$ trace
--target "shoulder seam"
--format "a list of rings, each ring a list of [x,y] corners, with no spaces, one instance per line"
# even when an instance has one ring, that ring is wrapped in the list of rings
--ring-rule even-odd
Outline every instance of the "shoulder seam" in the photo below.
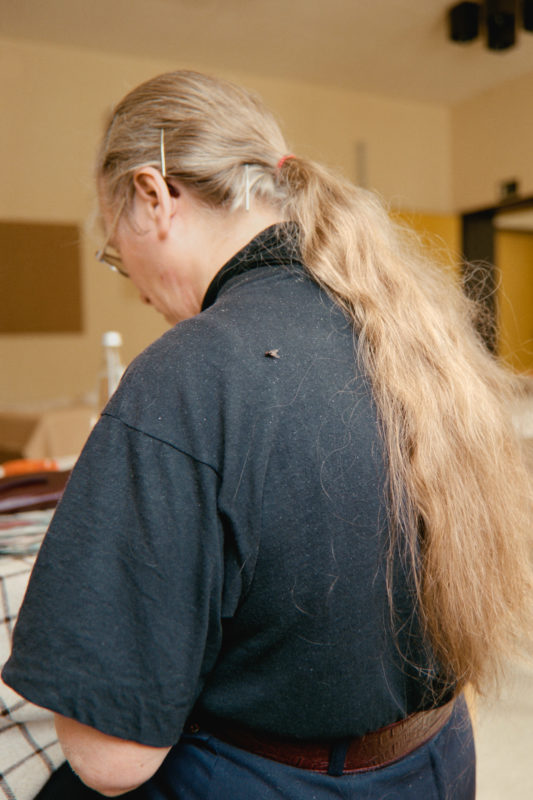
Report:
[[[125,421],[118,416],[105,410],[100,416],[105,416],[110,418],[127,428],[160,443],[165,445],[190,458],[199,464],[210,469],[221,479],[221,475],[218,469],[208,462],[195,456],[195,455],[164,439],[159,437],[154,434],[149,433],[134,425]]]

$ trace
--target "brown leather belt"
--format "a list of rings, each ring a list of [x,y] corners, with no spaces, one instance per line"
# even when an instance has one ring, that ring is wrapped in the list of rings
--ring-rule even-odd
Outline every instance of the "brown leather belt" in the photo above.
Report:
[[[375,769],[388,765],[406,756],[435,736],[450,718],[455,701],[451,700],[445,705],[425,711],[415,713],[404,719],[357,738],[327,742],[286,739],[252,731],[219,719],[211,719],[189,724],[189,731],[194,733],[203,730],[230,744],[260,756],[298,768],[337,775]]]

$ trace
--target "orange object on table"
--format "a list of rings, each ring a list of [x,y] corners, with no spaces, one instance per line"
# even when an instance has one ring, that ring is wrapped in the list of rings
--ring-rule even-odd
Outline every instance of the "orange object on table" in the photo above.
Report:
[[[0,465],[0,478],[5,477],[9,477],[31,473],[53,471],[58,471],[71,469],[76,459],[76,456],[60,458],[52,458],[34,459],[28,458],[9,460]]]

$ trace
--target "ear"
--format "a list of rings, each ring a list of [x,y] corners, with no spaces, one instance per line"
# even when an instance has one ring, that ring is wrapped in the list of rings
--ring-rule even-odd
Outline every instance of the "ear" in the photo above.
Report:
[[[155,225],[158,235],[161,239],[166,236],[170,227],[171,220],[176,210],[176,202],[180,193],[176,191],[176,196],[171,196],[167,184],[159,171],[153,167],[145,166],[136,171],[133,179],[135,191],[135,212],[139,219],[141,225]]]

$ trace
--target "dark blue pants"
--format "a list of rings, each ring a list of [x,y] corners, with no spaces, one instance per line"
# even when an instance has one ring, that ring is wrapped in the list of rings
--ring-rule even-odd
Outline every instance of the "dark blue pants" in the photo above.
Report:
[[[471,725],[464,699],[460,697],[449,721],[436,737],[402,760],[386,767],[365,772],[334,777],[291,767],[254,755],[227,744],[208,734],[200,733],[183,736],[179,744],[173,749],[156,775],[142,787],[121,797],[131,800],[475,800],[475,755]],[[66,765],[55,774],[37,800],[89,800],[102,796],[86,788]]]

